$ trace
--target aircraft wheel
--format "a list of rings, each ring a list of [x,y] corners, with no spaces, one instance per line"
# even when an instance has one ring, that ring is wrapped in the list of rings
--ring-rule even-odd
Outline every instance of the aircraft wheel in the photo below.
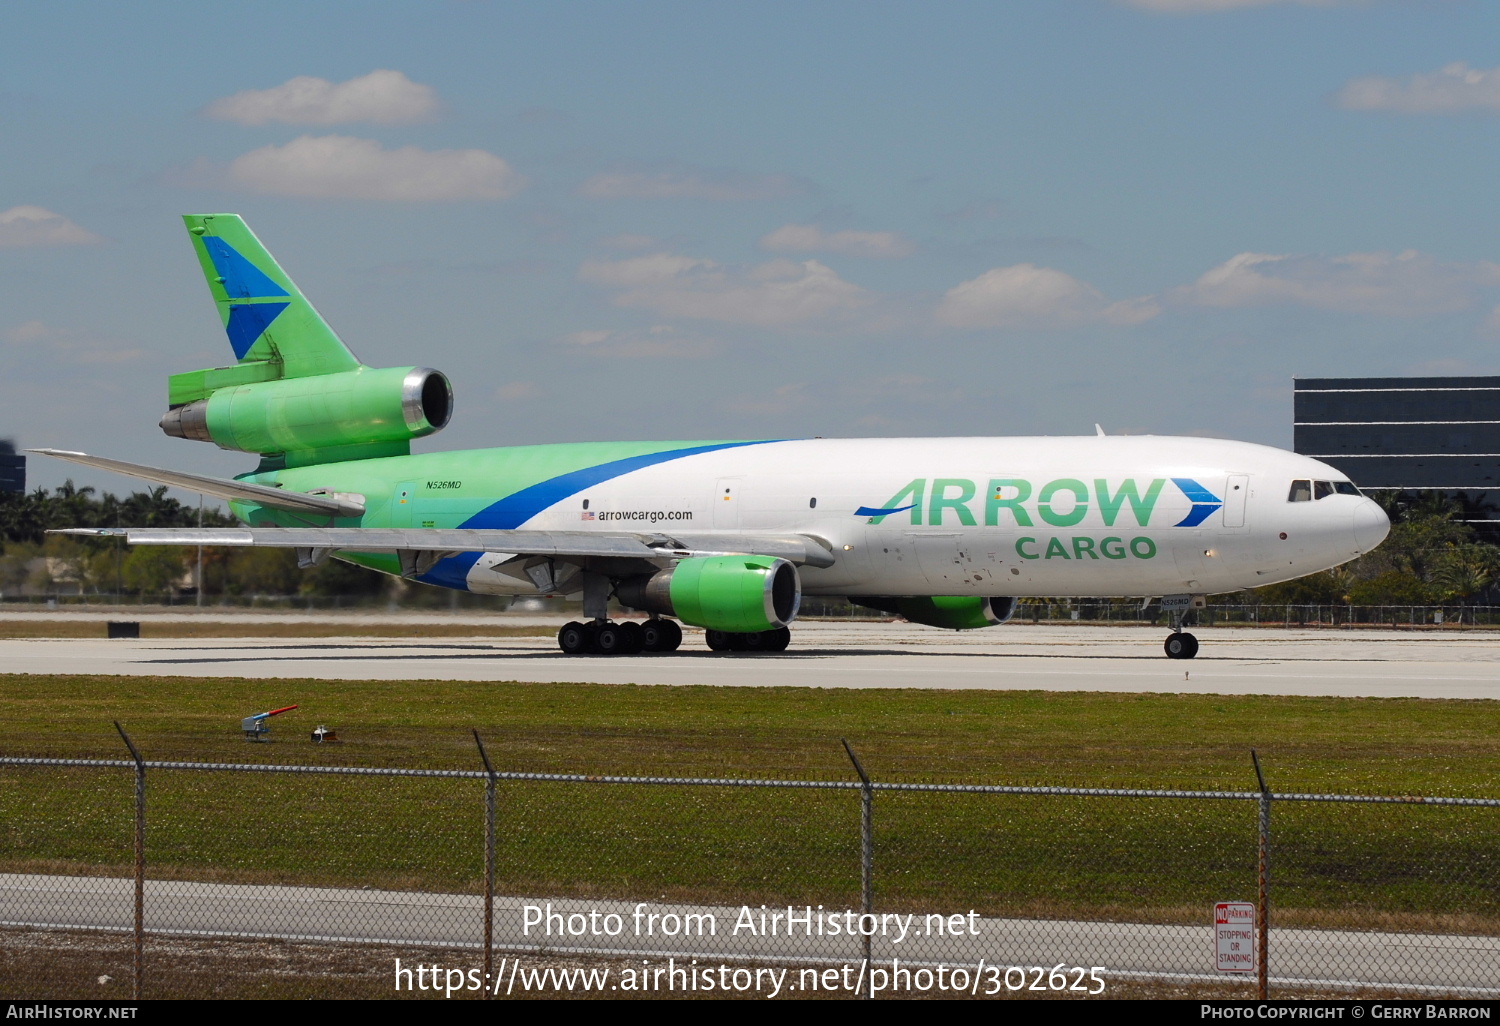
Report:
[[[622,654],[640,654],[644,648],[644,632],[641,624],[633,621],[627,621],[618,625],[618,629],[622,636]]]
[[[1197,654],[1199,647],[1199,642],[1192,634],[1184,632],[1171,634],[1164,643],[1164,649],[1167,657],[1177,659],[1191,659]]]
[[[705,633],[705,639],[708,647],[714,651],[728,651],[734,649],[736,635],[728,632],[709,629]]]
[[[625,654],[629,651],[626,633],[620,624],[606,623],[597,628],[594,635],[594,650],[602,655],[611,656]]]
[[[786,650],[791,640],[790,632],[787,627],[780,627],[760,634],[761,643],[760,650],[767,652],[781,652]]]
[[[680,646],[683,634],[680,627],[674,620],[654,619],[645,622],[642,626],[643,650],[649,652],[673,652]]]
[[[558,632],[558,643],[560,648],[565,654],[574,655],[586,654],[590,650],[589,635],[586,625],[575,621],[567,623]]]

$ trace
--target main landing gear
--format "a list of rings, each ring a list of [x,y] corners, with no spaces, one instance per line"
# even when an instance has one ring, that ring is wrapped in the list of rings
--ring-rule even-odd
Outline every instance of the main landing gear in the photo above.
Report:
[[[706,641],[709,648],[715,651],[774,652],[785,651],[790,641],[790,631],[786,626],[762,632],[740,633],[711,630],[706,631]]]
[[[642,653],[664,653],[678,650],[683,640],[682,629],[677,622],[667,619],[649,619],[643,623],[630,621],[616,623],[611,621],[569,622],[558,631],[558,645],[565,654],[630,655]],[[706,632],[706,643],[711,650],[759,653],[771,653],[785,651],[790,641],[790,631],[783,627],[763,632],[738,633],[710,630]]]
[[[663,619],[650,619],[643,623],[628,621],[617,623],[609,621],[569,622],[560,629],[558,635],[559,648],[566,654],[632,655],[644,652],[668,652],[676,650],[682,642],[682,630],[675,621]]]

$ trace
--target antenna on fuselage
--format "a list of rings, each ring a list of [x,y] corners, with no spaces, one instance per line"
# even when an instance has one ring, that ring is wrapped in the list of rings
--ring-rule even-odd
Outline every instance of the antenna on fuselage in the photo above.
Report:
[[[1099,423],[1095,423],[1096,435],[1099,437],[1105,437],[1105,431]]]

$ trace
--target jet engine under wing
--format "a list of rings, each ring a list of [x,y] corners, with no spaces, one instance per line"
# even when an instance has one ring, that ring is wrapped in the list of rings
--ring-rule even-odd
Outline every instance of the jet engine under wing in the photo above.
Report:
[[[65,528],[48,533],[125,538],[129,544],[232,546],[261,546],[306,549],[327,549],[360,552],[496,552],[555,557],[620,557],[652,560],[751,554],[783,558],[793,563],[822,567],[833,566],[834,558],[826,543],[807,535],[708,532],[685,535],[481,529],[322,528],[121,528]]]
[[[191,491],[223,499],[235,499],[255,502],[263,506],[298,513],[310,513],[335,517],[360,517],[366,511],[361,497],[339,494],[323,495],[303,493],[257,484],[135,464],[73,451],[49,449],[28,449],[27,451]]]

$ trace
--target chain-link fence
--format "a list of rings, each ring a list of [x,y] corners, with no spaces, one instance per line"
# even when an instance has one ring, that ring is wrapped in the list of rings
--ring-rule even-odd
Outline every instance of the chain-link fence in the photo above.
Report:
[[[479,743],[473,771],[146,761],[133,748],[129,759],[0,758],[0,995],[11,997],[483,996],[552,993],[845,996],[933,994],[1024,997],[1101,992],[1167,996],[1500,995],[1500,799],[1402,798],[1242,791],[1171,791],[907,783],[868,779],[852,750],[849,779],[818,781],[589,776],[496,771]],[[1218,902],[1247,902],[1227,931],[1213,917]]]

